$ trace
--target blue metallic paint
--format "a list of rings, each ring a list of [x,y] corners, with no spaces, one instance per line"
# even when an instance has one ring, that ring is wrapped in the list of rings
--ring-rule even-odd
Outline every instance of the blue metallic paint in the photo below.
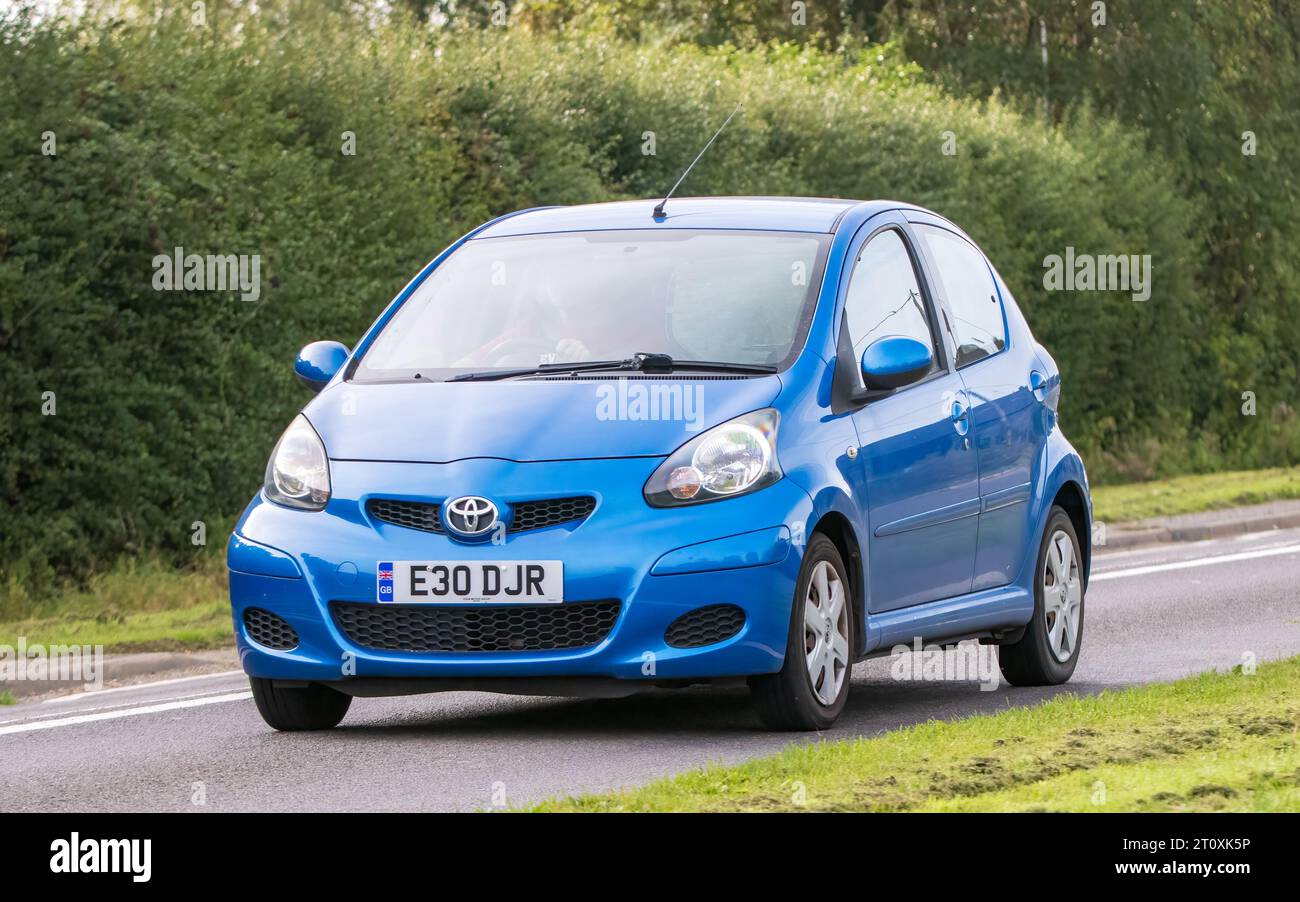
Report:
[[[229,571],[287,579],[301,578],[302,573],[294,557],[278,549],[249,540],[235,533],[229,541],[227,551],[227,563]]]
[[[673,575],[746,568],[784,562],[791,548],[791,533],[787,526],[778,526],[690,545],[666,553],[657,560],[651,570],[652,576]]]
[[[928,371],[934,362],[929,348],[917,340],[903,336],[888,336],[875,341],[864,350],[861,363],[864,379],[871,388],[870,381],[878,382],[882,388],[900,387],[918,379]]]
[[[684,229],[769,230],[831,233],[838,218],[855,205],[854,201],[835,199],[753,198],[683,198],[673,199],[666,209],[666,216],[661,219],[652,217],[653,202],[631,201],[569,207],[556,207],[524,217],[515,217],[494,222],[475,234],[476,238],[559,232],[627,229]]]
[[[294,365],[295,374],[301,383],[314,391],[320,391],[346,363],[350,352],[344,345],[336,341],[318,341],[306,345],[299,353]]]
[[[308,404],[303,412],[326,441],[330,459],[443,463],[474,457],[496,457],[521,461],[539,461],[601,457],[664,457],[695,435],[687,425],[707,428],[744,413],[770,406],[781,390],[782,382],[775,375],[743,380],[682,382],[702,386],[704,421],[693,424],[671,419],[620,420],[597,418],[602,392],[615,382],[614,376],[596,381],[510,381],[471,383],[421,382],[385,384],[351,382],[331,385]]]
[[[1022,626],[1033,612],[1033,560],[1053,499],[1071,484],[1081,492],[1089,515],[1079,532],[1086,562],[1091,510],[1084,465],[1059,429],[1051,399],[1059,390],[1059,372],[998,279],[1010,336],[1006,351],[957,372],[952,335],[941,330],[941,370],[887,397],[842,409],[835,400],[839,324],[851,265],[864,241],[882,227],[896,227],[914,244],[907,222],[932,222],[965,234],[932,213],[896,202],[683,198],[670,203],[667,220],[655,227],[651,201],[526,211],[488,223],[448,247],[409,283],[363,336],[350,359],[359,360],[388,319],[432,270],[466,240],[532,232],[624,228],[719,228],[834,232],[805,349],[786,371],[767,378],[706,382],[708,426],[769,405],[781,414],[778,456],[785,478],[761,490],[714,503],[667,509],[650,508],[640,491],[655,466],[693,435],[675,421],[603,422],[593,416],[592,382],[347,385],[362,397],[343,411],[344,366],[305,410],[330,456],[333,493],[323,513],[289,510],[255,496],[236,526],[229,548],[232,606],[244,667],[250,675],[291,680],[338,680],[342,655],[351,653],[359,677],[602,676],[645,681],[644,655],[654,653],[654,679],[706,678],[775,672],[782,664],[794,591],[807,535],[834,522],[862,568],[852,573],[861,655],[888,652],[893,644],[979,635]],[[572,651],[421,654],[374,651],[349,644],[326,612],[331,600],[373,602],[376,564],[379,560],[492,558],[564,560],[566,600],[620,598],[619,623],[600,646]],[[504,546],[473,545],[372,520],[364,507],[370,497],[445,499],[463,493],[484,494],[507,509],[513,501],[586,494],[598,500],[588,520],[509,536]],[[693,649],[671,648],[662,637],[667,624],[698,605],[736,603],[748,614],[744,630],[724,643]],[[292,651],[270,651],[251,642],[242,630],[242,612],[251,605],[273,610],[295,626],[302,643]],[[953,418],[954,399],[969,409],[966,435]],[[1034,371],[1045,384],[1037,393],[1028,381]]]

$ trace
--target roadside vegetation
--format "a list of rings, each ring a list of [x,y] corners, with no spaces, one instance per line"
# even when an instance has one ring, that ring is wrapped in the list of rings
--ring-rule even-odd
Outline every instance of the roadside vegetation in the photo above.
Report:
[[[1132,484],[1093,486],[1094,518],[1109,524],[1129,523],[1149,518],[1197,512],[1300,498],[1300,468],[1291,467],[1192,475]]]
[[[628,791],[551,801],[534,808],[540,811],[1074,811],[1078,812],[1295,811],[1300,805],[1300,658],[1261,665],[1256,673],[1213,672],[1167,684],[1158,684],[1082,698],[1066,692],[1040,705],[949,722],[934,721],[863,740],[796,744],[779,754],[732,767],[709,767]]]
[[[9,595],[6,607],[0,609],[0,645],[16,646],[18,637],[25,637],[29,645],[83,644],[104,646],[108,653],[148,651],[188,651],[224,647],[233,641],[224,556],[206,550],[189,569],[162,562],[122,561],[111,570],[90,576],[81,588],[69,588],[38,599]]]

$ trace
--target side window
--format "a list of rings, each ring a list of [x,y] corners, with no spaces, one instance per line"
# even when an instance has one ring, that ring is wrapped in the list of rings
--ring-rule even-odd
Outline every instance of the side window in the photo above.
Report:
[[[914,223],[914,228],[924,242],[938,271],[938,276],[954,320],[952,326],[958,345],[956,364],[959,368],[1001,351],[1006,346],[1006,335],[1002,307],[988,266],[982,254],[963,238],[945,229]]]
[[[864,350],[875,340],[888,336],[903,336],[916,339],[929,347],[936,361],[935,345],[929,318],[911,258],[899,232],[890,228],[877,234],[862,248],[851,276],[846,300],[845,315],[855,360],[860,360]],[[861,374],[856,366],[854,370],[861,385]]]

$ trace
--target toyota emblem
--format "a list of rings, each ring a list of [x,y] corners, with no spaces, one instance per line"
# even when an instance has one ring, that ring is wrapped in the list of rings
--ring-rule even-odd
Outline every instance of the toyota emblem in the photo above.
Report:
[[[458,535],[466,537],[480,536],[492,529],[498,518],[498,509],[494,503],[480,496],[462,496],[451,500],[446,504],[444,518],[448,529]]]

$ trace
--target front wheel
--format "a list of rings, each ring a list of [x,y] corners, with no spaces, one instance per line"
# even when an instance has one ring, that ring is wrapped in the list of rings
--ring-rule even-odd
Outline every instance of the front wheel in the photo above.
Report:
[[[783,667],[778,673],[753,677],[750,681],[751,694],[760,717],[768,727],[778,730],[823,730],[831,726],[845,707],[850,683],[852,619],[849,583],[846,569],[836,546],[824,535],[814,534],[805,553],[793,601],[789,634]]]
[[[352,701],[350,696],[324,686],[312,684],[302,688],[277,688],[270,679],[249,677],[254,700],[260,714],[268,725],[279,731],[304,731],[329,729],[337,725],[344,717]]]
[[[1084,593],[1080,547],[1072,522],[1062,508],[1053,506],[1037,556],[1034,614],[1021,639],[1014,643],[1000,647],[999,655],[1002,674],[1012,685],[1023,686],[1057,685],[1067,681],[1075,669],[1083,635]]]

